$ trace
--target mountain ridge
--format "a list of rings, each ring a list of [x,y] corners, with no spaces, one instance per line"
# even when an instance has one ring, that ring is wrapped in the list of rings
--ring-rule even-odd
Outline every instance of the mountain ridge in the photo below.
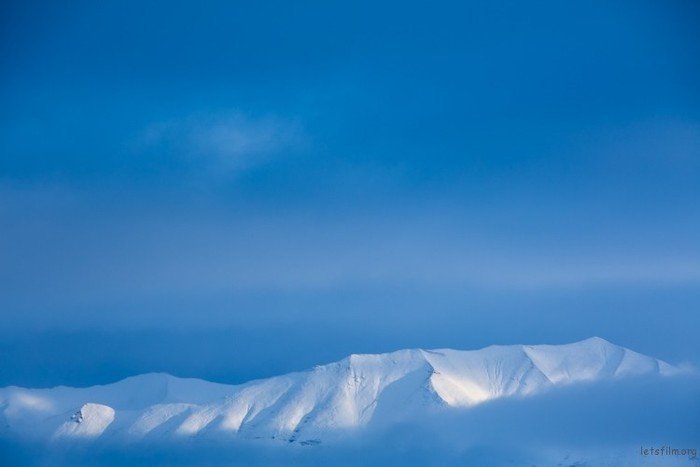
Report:
[[[112,438],[127,440],[150,439],[154,437],[219,437],[236,436],[255,439],[275,439],[292,443],[311,444],[332,439],[340,433],[373,424],[391,423],[424,410],[443,408],[469,408],[491,400],[509,397],[526,397],[571,384],[646,375],[668,376],[681,371],[667,363],[595,337],[574,343],[559,345],[493,345],[477,350],[427,349],[405,349],[382,354],[352,354],[336,362],[315,366],[310,369],[229,386],[193,378],[180,378],[164,373],[148,373],[127,378],[111,384],[80,388],[62,386],[46,389],[27,389],[12,386],[0,389],[0,412],[3,425],[0,435],[9,433],[54,440]]]

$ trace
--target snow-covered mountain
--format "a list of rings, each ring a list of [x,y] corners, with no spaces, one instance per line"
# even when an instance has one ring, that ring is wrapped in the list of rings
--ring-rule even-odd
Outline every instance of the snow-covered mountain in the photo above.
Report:
[[[195,379],[178,378],[165,374],[147,374],[128,378],[113,384],[83,388],[58,387],[47,389],[30,389],[11,387],[0,389],[0,435],[52,440],[59,443],[68,440],[109,439],[123,441],[196,437],[217,439],[229,437],[272,439],[305,445],[332,441],[339,434],[373,424],[391,423],[424,410],[442,410],[452,407],[469,408],[495,399],[532,396],[560,386],[640,375],[671,375],[679,370],[666,363],[610,343],[600,338],[564,345],[533,345],[493,346],[473,351],[413,349],[375,355],[352,355],[340,361],[304,371],[238,385],[223,385]]]

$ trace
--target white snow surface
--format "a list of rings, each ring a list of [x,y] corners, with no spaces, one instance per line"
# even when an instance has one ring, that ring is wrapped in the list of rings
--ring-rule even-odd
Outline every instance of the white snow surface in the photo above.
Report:
[[[30,389],[10,387],[0,389],[0,433],[59,441],[67,439],[116,439],[131,440],[188,437],[233,437],[274,439],[307,445],[330,440],[347,430],[355,430],[372,423],[390,423],[417,411],[438,407],[471,407],[494,399],[535,395],[560,386],[640,375],[670,375],[680,371],[667,363],[610,343],[600,338],[591,338],[580,342],[563,345],[531,345],[491,346],[480,350],[464,351],[445,349],[430,350],[414,349],[374,355],[352,355],[340,361],[315,367],[309,370],[236,385],[218,384],[196,379],[177,378],[166,374],[144,374],[107,385],[84,388],[57,387],[48,389]]]

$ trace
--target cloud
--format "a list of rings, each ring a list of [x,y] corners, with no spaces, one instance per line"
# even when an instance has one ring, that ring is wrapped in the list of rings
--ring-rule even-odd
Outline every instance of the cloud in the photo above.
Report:
[[[179,200],[177,213],[164,213],[160,199],[152,205],[142,199],[92,202],[68,194],[61,196],[51,189],[42,196],[32,190],[5,190],[2,194],[0,226],[5,233],[0,242],[0,253],[3,257],[0,274],[4,281],[4,301],[35,303],[49,296],[52,303],[63,300],[69,303],[95,302],[121,296],[153,296],[177,294],[205,294],[234,289],[320,290],[352,284],[381,285],[408,284],[427,287],[485,287],[497,290],[548,290],[609,285],[687,285],[700,283],[699,251],[692,242],[676,235],[674,243],[650,230],[632,236],[590,238],[600,227],[577,231],[568,237],[556,229],[521,224],[518,231],[503,237],[494,236],[495,229],[475,213],[469,216],[455,210],[446,215],[430,213],[434,206],[392,212],[344,212],[309,218],[303,211],[270,212],[264,209],[217,209]]]
[[[208,171],[231,173],[248,169],[271,161],[280,157],[286,157],[296,154],[308,144],[308,139],[298,121],[273,115],[254,117],[238,111],[217,114],[201,114],[154,123],[147,127],[136,141],[135,149],[139,152],[166,152],[180,158],[183,162]]]
[[[405,422],[387,426],[370,425],[357,432],[349,432],[335,442],[305,448],[261,441],[232,438],[222,444],[203,437],[184,438],[175,443],[165,440],[156,440],[133,447],[126,446],[117,438],[97,441],[84,451],[58,444],[43,446],[10,438],[0,439],[1,457],[11,465],[37,464],[66,465],[237,465],[356,466],[360,458],[362,465],[450,466],[575,465],[650,465],[639,454],[640,446],[671,446],[678,449],[697,449],[697,417],[700,412],[697,395],[700,383],[695,375],[671,379],[632,378],[628,380],[560,388],[534,397],[505,399],[464,410],[441,410],[421,412],[419,418],[408,418]],[[668,456],[662,465],[694,465],[686,456]]]

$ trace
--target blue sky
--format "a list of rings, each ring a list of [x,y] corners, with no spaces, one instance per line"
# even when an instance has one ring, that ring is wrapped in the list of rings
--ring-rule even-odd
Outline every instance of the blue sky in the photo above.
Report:
[[[693,1],[668,1],[532,2],[481,1],[448,3],[220,2],[76,2],[68,6],[37,2],[4,2],[0,23],[0,309],[0,352],[10,364],[0,376],[1,384],[96,384],[144,370],[235,381],[294,369],[356,353],[420,346],[469,348],[496,342],[561,342],[597,335],[675,361],[696,359],[700,346],[692,331],[700,325],[700,101],[700,11]]]

